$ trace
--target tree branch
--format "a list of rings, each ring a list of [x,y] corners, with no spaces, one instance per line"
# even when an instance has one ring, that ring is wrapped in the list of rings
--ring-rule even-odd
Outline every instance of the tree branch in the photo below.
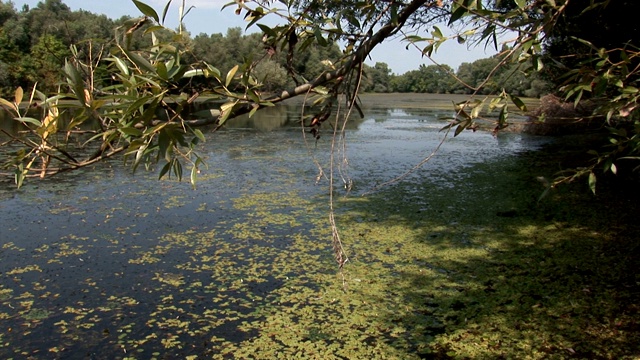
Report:
[[[325,72],[313,81],[284,91],[280,93],[264,99],[264,101],[274,104],[308,93],[319,86],[323,86],[332,82],[338,80],[360,65],[366,58],[370,54],[372,50],[386,39],[400,31],[408,19],[422,6],[430,2],[429,0],[415,0],[410,3],[399,13],[396,21],[390,20],[376,32],[369,36],[369,38],[363,41],[354,53],[350,55],[341,67],[335,70]],[[222,113],[220,110],[211,110],[211,118],[191,120],[185,120],[184,124],[194,127],[198,127],[218,124]],[[229,119],[248,113],[257,105],[262,109],[267,105],[264,105],[247,102],[241,106],[236,108],[229,116]]]

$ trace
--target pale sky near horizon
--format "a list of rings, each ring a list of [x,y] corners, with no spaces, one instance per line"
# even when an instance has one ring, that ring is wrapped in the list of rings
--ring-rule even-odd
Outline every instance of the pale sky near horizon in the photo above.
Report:
[[[225,34],[228,28],[233,27],[245,28],[246,24],[242,16],[234,15],[234,6],[221,10],[224,5],[233,0],[186,0],[186,7],[195,6],[187,16],[184,23],[187,29],[193,36],[203,33],[220,33]],[[371,65],[380,62],[387,63],[395,74],[403,74],[408,71],[417,69],[422,64],[429,65],[433,64],[429,59],[422,57],[419,51],[413,48],[406,50],[406,44],[398,40],[388,39],[373,50],[370,57],[366,62]],[[98,14],[104,14],[113,19],[126,15],[134,17],[142,15],[131,0],[63,0],[63,2],[73,10],[83,9]],[[468,50],[465,45],[459,45],[454,41],[448,41],[432,56],[438,62],[449,65],[455,69],[463,62],[470,62],[493,55],[495,51],[485,52],[483,48]],[[178,17],[178,8],[182,1],[174,0],[167,16],[167,26],[174,28],[177,27]],[[11,0],[19,11],[26,4],[33,9],[41,0]],[[151,6],[160,14],[168,0],[141,0]],[[255,26],[248,32],[254,32],[260,30]]]

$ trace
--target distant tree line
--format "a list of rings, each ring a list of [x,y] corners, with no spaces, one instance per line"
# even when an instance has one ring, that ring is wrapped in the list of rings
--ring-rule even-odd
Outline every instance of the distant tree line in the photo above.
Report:
[[[114,37],[114,28],[126,18],[114,21],[103,15],[98,15],[84,11],[72,11],[59,0],[48,0],[31,9],[26,5],[20,10],[16,10],[12,2],[0,1],[0,87],[3,93],[11,93],[19,85],[27,88],[37,82],[41,90],[49,91],[54,90],[61,79],[60,71],[64,62],[71,54],[71,45],[76,45],[79,51],[87,51],[90,40],[98,46],[94,49],[99,52],[99,44],[104,44]]]
[[[118,38],[116,29],[129,28],[139,19],[126,16],[115,20],[83,10],[73,11],[60,0],[45,0],[32,9],[26,5],[18,11],[12,2],[0,1],[0,94],[11,95],[17,86],[28,89],[38,82],[38,89],[47,93],[55,92],[62,78],[61,73],[65,60],[74,55],[86,59],[97,59],[111,46],[120,45],[135,49],[148,45],[149,37],[143,38],[137,31],[131,39]],[[310,46],[292,56],[286,49],[272,49],[265,51],[262,35],[256,33],[245,36],[240,28],[231,28],[224,34],[203,34],[182,38],[181,45],[184,49],[185,62],[206,62],[225,72],[243,60],[252,59],[256,65],[254,71],[262,82],[266,92],[294,85],[292,78],[299,78],[301,83],[313,79],[329,68],[342,54],[338,45],[326,47]],[[393,74],[388,64],[379,62],[372,66],[365,66],[362,87],[363,92],[398,92],[467,94],[472,92],[464,83],[474,87],[484,80],[492,69],[500,60],[499,55],[469,63],[464,63],[455,71],[449,66],[425,65],[401,75]],[[526,66],[515,64],[501,68],[481,90],[484,95],[503,89],[515,95],[537,97],[548,92],[551,86],[538,75],[528,76]],[[107,72],[100,69],[108,64],[98,63],[94,70],[96,87],[109,85]],[[196,86],[206,90],[208,84],[202,83]],[[171,34],[167,31],[165,40],[169,41]],[[455,74],[461,82],[450,75]],[[163,32],[156,32],[161,38]]]
[[[477,60],[470,63],[466,62],[461,64],[457,71],[446,65],[422,65],[416,70],[412,70],[400,75],[393,74],[386,63],[377,63],[371,67],[366,67],[366,76],[363,86],[365,92],[433,93],[469,94],[473,92],[470,87],[477,87],[488,78],[489,74],[500,61],[500,55]],[[513,95],[531,97],[539,97],[550,92],[552,84],[538,73],[532,73],[530,64],[514,64],[510,63],[506,66],[500,67],[491,79],[480,90],[480,94],[490,94],[504,90]]]

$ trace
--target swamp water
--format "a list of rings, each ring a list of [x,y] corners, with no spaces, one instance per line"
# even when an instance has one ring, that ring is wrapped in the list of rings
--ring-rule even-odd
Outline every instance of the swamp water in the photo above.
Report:
[[[328,182],[320,176],[314,160],[326,167],[331,137],[327,126],[317,144],[310,136],[306,142],[295,122],[301,109],[290,105],[266,112],[252,125],[241,119],[232,128],[210,135],[199,151],[208,159],[194,191],[187,182],[157,179],[156,172],[131,174],[117,162],[40,182],[32,181],[18,191],[5,183],[0,193],[0,359],[196,359],[215,358],[406,359],[427,357],[446,342],[446,323],[474,321],[460,310],[473,307],[500,284],[512,289],[511,279],[496,278],[492,284],[482,283],[474,275],[473,265],[486,259],[490,265],[506,249],[508,241],[536,242],[529,233],[537,231],[543,238],[557,229],[537,227],[521,219],[531,212],[542,189],[535,180],[535,163],[522,163],[518,155],[541,146],[545,140],[517,134],[464,133],[446,143],[434,159],[400,183],[363,197],[359,195],[407,170],[431,153],[441,139],[446,111],[372,108],[346,132],[348,163],[343,174],[354,181],[349,196],[337,189],[337,222],[349,261],[345,266],[346,292],[333,257],[328,216]],[[526,348],[550,334],[515,339]],[[483,348],[488,349],[497,341],[489,332]],[[532,309],[523,305],[525,315]]]

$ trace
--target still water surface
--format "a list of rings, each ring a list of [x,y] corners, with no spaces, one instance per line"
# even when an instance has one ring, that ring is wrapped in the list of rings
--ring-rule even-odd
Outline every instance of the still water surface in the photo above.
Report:
[[[318,163],[327,171],[331,136],[328,126],[318,141],[309,136],[304,140],[298,122],[300,107],[284,106],[268,109],[255,119],[239,119],[227,129],[210,136],[200,149],[208,162],[194,191],[189,184],[172,179],[159,181],[155,171],[132,174],[117,161],[48,180],[31,182],[18,191],[3,182],[0,196],[0,358],[73,359],[160,358],[291,358],[411,358],[419,353],[430,331],[437,333],[439,325],[425,314],[420,323],[434,323],[416,335],[411,332],[413,324],[380,319],[402,300],[378,299],[359,290],[359,284],[367,283],[366,266],[347,264],[347,282],[351,285],[345,294],[332,255],[327,217],[327,180],[319,176]],[[366,117],[349,125],[345,135],[348,164],[335,176],[340,183],[341,175],[353,181],[352,199],[404,172],[430,154],[445,135],[440,131],[446,111],[376,108],[366,109]],[[434,159],[403,182],[419,184],[428,178],[434,192],[474,182],[466,169],[475,164],[510,160],[515,154],[540,147],[542,139],[507,133],[495,137],[484,132],[466,133],[448,141]],[[352,251],[353,261],[367,258],[364,252]],[[356,238],[343,238],[348,253]],[[397,277],[390,262],[385,277]],[[423,194],[419,200],[427,207],[430,202]]]

